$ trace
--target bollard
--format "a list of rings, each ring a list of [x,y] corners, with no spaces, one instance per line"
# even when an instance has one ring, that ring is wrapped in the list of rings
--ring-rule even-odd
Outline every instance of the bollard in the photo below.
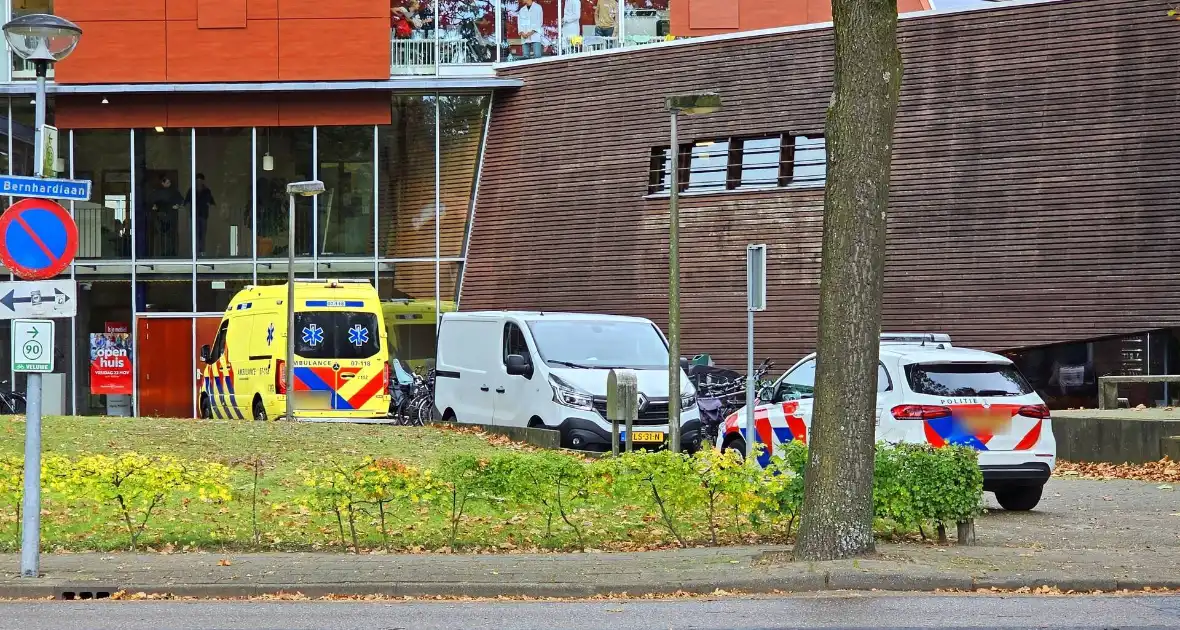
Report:
[[[633,427],[638,415],[638,406],[639,396],[636,373],[631,370],[619,370],[611,369],[608,375],[607,392],[607,416],[612,425],[612,454],[618,456],[620,448],[619,422],[625,423],[626,437],[625,452],[633,452]]]

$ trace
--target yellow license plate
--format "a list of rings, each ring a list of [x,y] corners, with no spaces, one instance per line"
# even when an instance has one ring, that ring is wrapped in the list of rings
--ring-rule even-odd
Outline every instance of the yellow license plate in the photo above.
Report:
[[[662,443],[664,440],[664,434],[661,432],[634,432],[632,435],[633,442],[638,443]]]
[[[974,433],[983,433],[994,434],[1007,430],[1011,423],[1011,416],[989,415],[982,415],[975,415],[964,418],[964,422],[967,428]]]

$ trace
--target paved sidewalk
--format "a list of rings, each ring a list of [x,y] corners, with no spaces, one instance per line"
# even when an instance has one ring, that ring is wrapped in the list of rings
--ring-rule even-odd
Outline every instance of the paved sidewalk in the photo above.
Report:
[[[923,590],[1038,587],[1043,585],[1078,591],[1180,587],[1180,494],[1142,482],[1052,481],[1041,509],[1029,514],[990,512],[977,522],[977,545],[940,547],[928,544],[881,544],[874,558],[826,563],[791,563],[787,548],[763,547],[700,548],[642,553],[478,555],[340,554],[63,554],[43,556],[44,578],[29,581],[13,575],[19,561],[15,555],[0,556],[0,598],[93,596],[120,591],[203,597],[239,597],[278,592],[299,592],[311,597],[332,594],[378,594],[396,596],[515,596],[572,598],[614,594],[668,594],[680,591],[707,594],[719,589],[754,593],[778,591],[803,592],[833,589]]]

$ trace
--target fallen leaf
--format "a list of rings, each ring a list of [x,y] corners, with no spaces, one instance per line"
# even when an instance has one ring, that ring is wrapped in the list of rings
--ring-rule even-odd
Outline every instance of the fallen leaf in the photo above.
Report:
[[[231,566],[232,562],[228,559],[223,559],[225,558],[218,560],[218,565],[221,566]]]

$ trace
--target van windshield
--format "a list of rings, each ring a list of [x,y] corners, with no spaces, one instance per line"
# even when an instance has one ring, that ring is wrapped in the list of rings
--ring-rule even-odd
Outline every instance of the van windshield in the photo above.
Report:
[[[374,356],[380,349],[379,330],[375,314],[359,312],[304,311],[295,313],[295,351],[297,355],[310,359],[365,359]]]
[[[666,369],[668,365],[668,348],[663,338],[651,323],[636,321],[600,321],[554,320],[550,321],[533,321],[528,324],[542,360],[554,367],[594,369],[624,368],[629,369]]]

